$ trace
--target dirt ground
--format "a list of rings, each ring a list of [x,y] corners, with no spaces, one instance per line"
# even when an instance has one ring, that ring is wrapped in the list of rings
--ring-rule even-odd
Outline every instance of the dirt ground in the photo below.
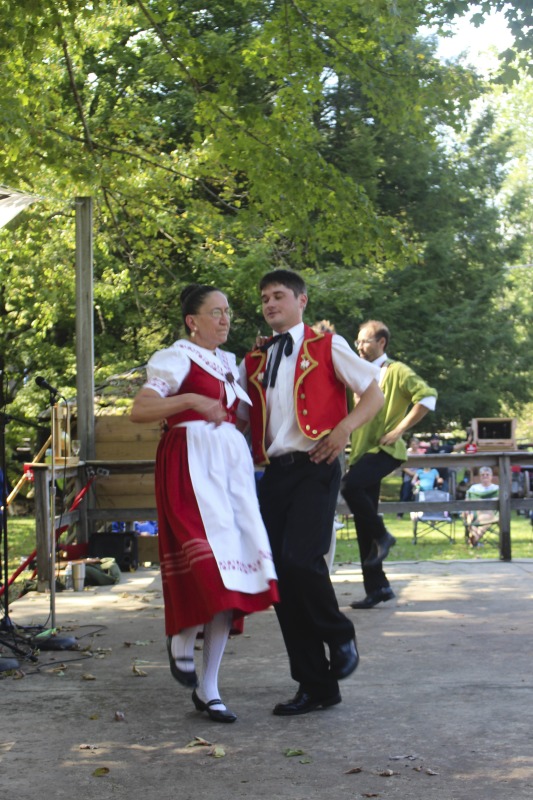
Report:
[[[533,795],[532,562],[474,562],[390,563],[386,568],[398,599],[370,610],[352,611],[348,602],[362,595],[361,572],[354,564],[337,567],[334,580],[340,603],[355,622],[362,659],[358,670],[342,684],[342,704],[297,718],[277,718],[270,713],[275,703],[295,693],[275,615],[272,609],[247,620],[244,636],[231,638],[222,664],[220,687],[225,703],[239,715],[234,725],[217,725],[193,708],[189,692],[171,679],[165,646],[159,570],[147,567],[124,575],[119,585],[58,593],[55,612],[61,635],[74,637],[78,650],[42,651],[34,664],[22,659],[20,671],[1,678],[0,791],[1,798],[109,798],[143,800],[270,798],[289,800],[335,797],[416,800],[529,800]],[[11,620],[18,626],[49,625],[50,597],[32,592],[11,605]]]

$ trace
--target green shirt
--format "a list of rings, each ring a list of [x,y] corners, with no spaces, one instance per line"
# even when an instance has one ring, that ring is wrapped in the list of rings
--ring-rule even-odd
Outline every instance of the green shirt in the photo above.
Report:
[[[432,388],[407,365],[398,361],[387,360],[382,367],[384,371],[384,378],[379,382],[385,398],[384,405],[375,417],[364,425],[353,432],[351,438],[351,452],[349,458],[349,464],[353,464],[366,453],[378,453],[381,449],[400,461],[405,461],[407,457],[406,443],[401,436],[393,445],[380,445],[379,441],[383,435],[396,427],[406,415],[410,405],[415,404],[426,397],[437,397],[437,391]]]

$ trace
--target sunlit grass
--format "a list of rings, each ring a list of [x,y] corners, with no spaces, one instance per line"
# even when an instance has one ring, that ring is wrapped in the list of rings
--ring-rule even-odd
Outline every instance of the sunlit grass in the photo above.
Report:
[[[499,550],[497,541],[491,537],[490,541],[482,542],[479,547],[472,548],[465,539],[463,525],[461,519],[456,519],[455,530],[455,543],[451,543],[442,535],[433,532],[413,543],[413,523],[407,513],[401,520],[394,515],[384,515],[385,525],[395,537],[397,541],[389,556],[389,561],[420,561],[466,559],[470,560],[483,559],[499,559]],[[529,519],[523,516],[513,515],[511,522],[511,546],[513,559],[533,558],[533,528]],[[353,520],[349,517],[345,528],[338,531],[335,559],[335,563],[359,562],[359,552]]]

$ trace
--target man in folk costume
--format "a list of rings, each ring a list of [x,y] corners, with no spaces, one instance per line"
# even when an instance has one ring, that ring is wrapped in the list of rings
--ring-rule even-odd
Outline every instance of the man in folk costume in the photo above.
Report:
[[[328,552],[341,476],[338,456],[344,449],[352,431],[372,418],[383,405],[383,396],[377,384],[378,371],[355,354],[341,336],[315,332],[302,321],[308,298],[304,281],[298,273],[287,270],[276,270],[264,276],[260,284],[263,314],[275,335],[262,346],[247,354],[241,365],[241,379],[252,401],[251,410],[239,405],[239,416],[250,423],[252,447],[255,463],[265,468],[258,487],[260,508],[270,540],[278,579],[280,598],[276,611],[288,653],[292,678],[299,684],[296,695],[287,702],[276,704],[273,713],[282,716],[302,714],[342,702],[338,682],[356,670],[359,659],[352,622],[340,611],[324,556]],[[347,387],[360,397],[357,407],[348,414],[346,398]]]

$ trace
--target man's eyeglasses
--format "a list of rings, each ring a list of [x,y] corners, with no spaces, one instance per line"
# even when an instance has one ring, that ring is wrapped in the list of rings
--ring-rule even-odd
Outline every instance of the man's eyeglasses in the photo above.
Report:
[[[376,337],[373,337],[369,339],[360,339],[355,341],[354,343],[356,347],[362,346],[362,345],[371,343],[372,342],[376,340]]]
[[[205,315],[209,315],[212,319],[219,320],[224,316],[228,319],[231,320],[233,316],[233,312],[230,308],[224,309],[219,308],[215,308],[208,312],[200,312],[200,315],[204,314]]]

